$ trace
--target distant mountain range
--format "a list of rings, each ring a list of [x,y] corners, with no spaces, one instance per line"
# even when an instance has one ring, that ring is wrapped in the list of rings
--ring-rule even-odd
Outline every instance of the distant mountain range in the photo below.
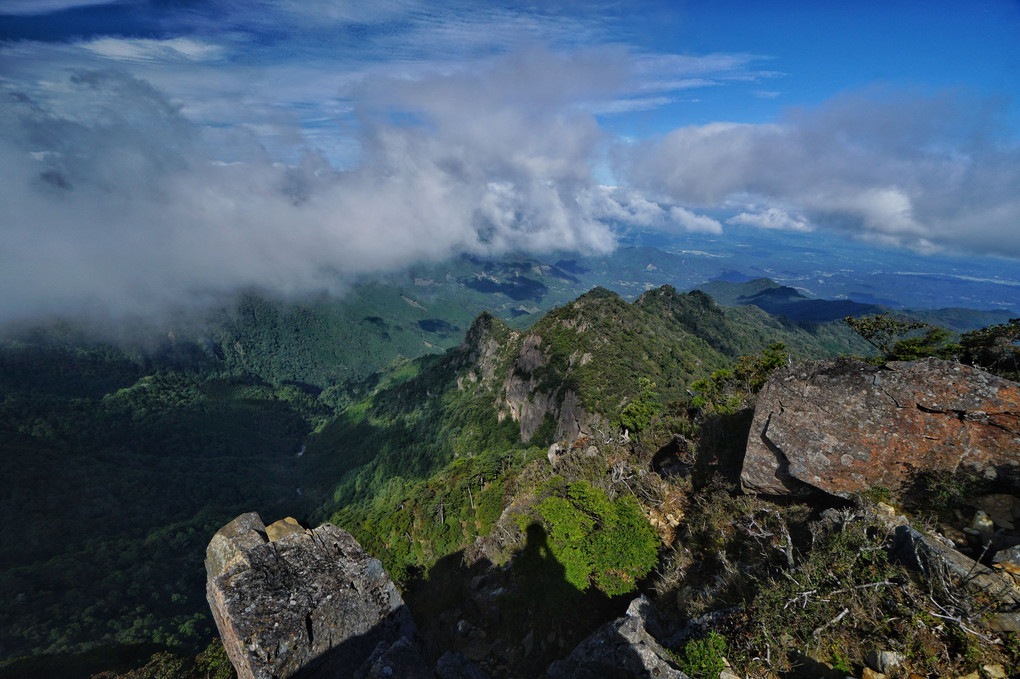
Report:
[[[1004,323],[1017,316],[1016,310],[982,310],[955,308],[916,310],[890,308],[886,305],[865,303],[844,299],[828,300],[811,298],[795,288],[781,285],[768,278],[759,278],[744,282],[734,282],[726,280],[714,280],[697,287],[712,296],[719,304],[731,306],[755,306],[771,314],[784,317],[794,321],[813,323],[840,320],[848,316],[862,316],[892,311],[932,324],[941,326],[955,332],[963,332],[990,325]]]

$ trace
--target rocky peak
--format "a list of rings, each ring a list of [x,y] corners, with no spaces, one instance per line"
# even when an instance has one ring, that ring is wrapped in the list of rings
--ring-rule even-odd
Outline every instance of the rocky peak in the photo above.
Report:
[[[516,337],[517,333],[499,319],[487,312],[483,312],[473,322],[465,336],[465,340],[458,349],[461,358],[457,359],[457,365],[477,370],[481,379],[487,381],[492,379],[498,362],[500,349]]]
[[[681,293],[671,286],[665,285],[658,288],[646,291],[636,301],[636,305],[650,309],[658,307],[675,313],[679,309],[690,311],[694,310],[709,311],[721,314],[721,308],[710,295],[701,290],[695,289],[685,293]]]
[[[466,333],[464,342],[462,343],[461,348],[467,349],[480,346],[495,335],[501,335],[509,328],[499,319],[489,312],[481,312],[474,320]]]

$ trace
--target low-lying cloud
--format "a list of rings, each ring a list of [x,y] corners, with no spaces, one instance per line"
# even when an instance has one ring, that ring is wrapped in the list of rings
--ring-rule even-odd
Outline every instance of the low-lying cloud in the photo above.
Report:
[[[353,275],[461,253],[497,254],[511,250],[606,251],[614,246],[614,233],[578,200],[597,186],[590,173],[607,140],[592,117],[570,103],[606,87],[607,73],[596,58],[561,58],[522,55],[486,67],[417,81],[379,80],[361,92],[358,166],[341,172],[313,153],[294,166],[276,165],[256,144],[235,138],[235,163],[209,153],[203,130],[192,124],[162,93],[142,81],[118,72],[84,72],[72,76],[76,109],[57,113],[22,93],[7,90],[0,120],[0,202],[5,212],[0,240],[0,285],[5,291],[0,307],[0,321],[29,318],[40,313],[72,313],[93,309],[115,314],[155,314],[189,301],[216,299],[234,290],[255,286],[286,292],[336,288]]]
[[[999,126],[997,105],[951,94],[936,97],[874,92],[842,97],[816,109],[793,110],[775,124],[722,123],[683,127],[659,138],[627,144],[605,132],[595,112],[639,95],[652,64],[618,46],[562,53],[536,49],[408,73],[367,71],[343,82],[347,109],[335,123],[323,119],[316,132],[347,144],[352,162],[340,169],[313,151],[284,165],[261,145],[266,140],[298,148],[310,138],[290,117],[267,118],[257,135],[246,125],[218,126],[189,116],[199,105],[194,98],[173,99],[147,81],[121,71],[89,70],[22,88],[0,84],[0,254],[0,323],[56,314],[156,315],[178,307],[222,301],[238,290],[258,287],[284,293],[341,289],[353,276],[462,253],[497,255],[511,250],[604,252],[614,247],[619,226],[724,234],[729,224],[802,231],[828,227],[882,244],[927,251],[942,249],[1020,257],[1020,148]],[[89,44],[144,62],[150,53],[208,56],[210,50],[195,40]],[[751,58],[739,55],[719,65],[708,59],[684,66],[693,73],[739,68]],[[618,186],[600,186],[595,169],[618,177]]]

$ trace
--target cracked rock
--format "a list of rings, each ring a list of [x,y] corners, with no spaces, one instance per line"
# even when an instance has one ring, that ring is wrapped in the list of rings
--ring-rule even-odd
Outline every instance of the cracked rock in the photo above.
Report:
[[[284,679],[295,675],[305,679],[347,676],[366,661],[381,642],[395,645],[403,637],[413,638],[414,625],[400,595],[378,560],[371,558],[349,533],[327,523],[311,531],[299,527],[292,519],[268,531],[257,513],[247,513],[226,525],[215,534],[207,549],[207,597],[227,654],[241,679]]]
[[[909,479],[912,471],[967,469],[986,479],[1020,480],[1020,385],[972,367],[933,358],[907,362],[891,362],[883,368],[852,359],[809,362],[780,368],[759,395],[740,480],[745,491],[774,495],[805,495],[819,490],[842,498],[876,486],[897,490]]]

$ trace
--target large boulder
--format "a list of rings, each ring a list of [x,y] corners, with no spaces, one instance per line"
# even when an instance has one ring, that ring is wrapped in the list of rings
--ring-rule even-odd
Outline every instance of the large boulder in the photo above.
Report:
[[[207,549],[207,597],[225,647],[240,679],[328,678],[352,676],[382,642],[401,648],[396,642],[414,635],[413,623],[401,597],[379,561],[370,557],[349,533],[329,524],[305,531],[291,518],[266,527],[257,513],[247,513],[216,532]]]
[[[915,470],[956,470],[964,467],[988,479],[1005,475],[1014,482],[1020,465],[1020,385],[971,367],[934,358],[908,362],[892,362],[883,367],[848,359],[801,363],[777,370],[759,395],[740,478],[745,491],[776,495],[801,494],[817,489],[842,497],[873,487],[899,488]]]

